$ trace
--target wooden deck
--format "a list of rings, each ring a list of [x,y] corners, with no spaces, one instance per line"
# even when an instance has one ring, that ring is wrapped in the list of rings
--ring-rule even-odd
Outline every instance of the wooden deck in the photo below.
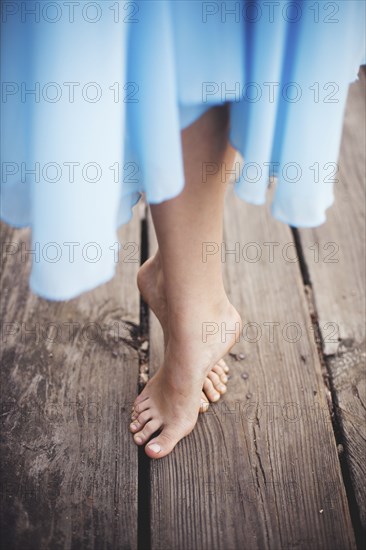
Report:
[[[141,303],[134,281],[140,262],[154,251],[156,244],[152,228],[143,208],[137,208],[132,222],[120,230],[121,243],[138,243],[140,253],[131,257],[128,247],[113,281],[68,303],[49,303],[28,293],[29,258],[3,247],[1,308],[2,312],[2,455],[1,536],[4,549],[253,550],[343,550],[363,548],[366,524],[365,409],[366,403],[365,362],[365,105],[366,77],[362,70],[359,81],[351,86],[340,159],[340,182],[336,186],[336,203],[328,212],[328,223],[316,229],[294,230],[270,217],[268,206],[250,206],[228,192],[225,240],[228,251],[239,245],[240,261],[232,254],[223,255],[226,286],[231,299],[244,317],[243,338],[230,355],[231,377],[228,394],[201,417],[195,430],[166,459],[151,462],[134,444],[128,430],[130,408],[140,385],[158,368],[162,357],[162,335],[156,320]],[[2,243],[29,243],[29,232],[2,225]],[[251,261],[259,250],[261,259]],[[274,242],[272,259],[269,244]]]

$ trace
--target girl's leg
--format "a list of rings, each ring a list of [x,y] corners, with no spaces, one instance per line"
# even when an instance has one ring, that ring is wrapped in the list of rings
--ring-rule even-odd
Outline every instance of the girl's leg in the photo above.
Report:
[[[203,251],[204,243],[222,243],[223,234],[223,210],[226,185],[221,176],[221,165],[231,169],[235,153],[228,143],[228,108],[224,106],[211,109],[193,124],[182,132],[182,137],[186,184],[181,194],[174,199],[150,206],[159,245],[167,300],[167,314],[169,322],[169,337],[163,364],[135,401],[134,410],[138,415],[131,426],[136,444],[144,444],[156,430],[163,430],[146,447],[147,454],[155,459],[169,454],[178,441],[191,432],[196,422],[200,405],[201,390],[206,377],[213,367],[233,345],[241,330],[240,316],[228,300],[223,286],[221,258],[219,254],[208,256],[204,262]],[[203,178],[205,166],[215,166],[219,168],[213,175]],[[213,334],[204,337],[207,326]]]
[[[168,335],[169,323],[167,312],[167,301],[165,289],[164,279],[159,248],[155,255],[148,259],[140,268],[138,272],[137,281],[138,287],[144,300],[156,316],[161,325],[164,336],[164,349],[166,349],[169,337]],[[204,382],[201,394],[201,403],[200,412],[206,412],[209,407],[209,402],[217,402],[222,394],[226,393],[227,389],[228,376],[229,368],[224,359],[221,359],[208,374]]]

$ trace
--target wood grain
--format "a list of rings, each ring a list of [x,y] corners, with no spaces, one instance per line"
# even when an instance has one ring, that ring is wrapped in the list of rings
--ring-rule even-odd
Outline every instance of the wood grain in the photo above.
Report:
[[[228,392],[220,403],[211,406],[209,414],[201,415],[195,430],[177,446],[174,452],[164,459],[151,463],[151,508],[152,550],[162,550],[166,548],[208,550],[320,548],[324,550],[334,548],[343,549],[355,548],[355,544],[321,372],[318,354],[298,263],[288,261],[282,251],[292,244],[292,236],[288,227],[272,218],[266,208],[248,205],[229,192],[227,197],[225,243],[231,251],[239,243],[240,257],[230,254],[222,257],[228,294],[244,318],[245,329],[230,358],[232,376]],[[152,315],[150,361],[152,372],[160,365],[162,355],[162,341],[156,321]],[[267,242],[278,242],[277,252],[270,261]],[[251,261],[257,253],[263,255],[259,261]],[[240,361],[240,352],[246,357]]]
[[[360,69],[360,80],[351,85],[345,119],[339,162],[338,182],[334,184],[335,194],[335,203],[327,212],[327,222],[316,228],[299,230],[300,236],[308,271],[313,287],[314,298],[319,319],[319,324],[323,337],[323,348],[326,355],[337,353],[339,344],[344,341],[358,345],[365,341],[365,218],[365,188],[366,138],[365,134],[366,112],[365,98],[366,92],[366,72]]]
[[[366,533],[366,467],[364,458],[366,451],[366,424],[365,327],[366,312],[365,279],[365,199],[366,137],[365,133],[366,113],[366,68],[361,68],[358,81],[351,85],[345,117],[344,129],[339,162],[339,182],[335,186],[336,203],[328,211],[328,219],[326,224],[311,230],[301,229],[300,235],[317,311],[323,346],[329,368],[335,403],[335,413],[341,428],[345,452],[362,525]],[[314,262],[312,243],[317,243],[322,252],[318,261]],[[325,255],[327,243],[333,243],[337,254]]]
[[[140,456],[140,488],[138,492],[138,452],[128,431],[130,406],[137,392],[140,363],[146,361],[146,345],[141,348],[139,298],[134,280],[140,261],[129,262],[131,248],[126,247],[114,280],[70,302],[51,303],[31,295],[27,287],[31,259],[3,248],[1,284],[2,339],[1,364],[2,439],[1,486],[1,543],[6,549],[137,549],[138,519],[141,540],[148,544],[151,526],[151,550],[322,549],[348,550],[356,548],[328,405],[329,391],[322,378],[323,351],[328,365],[336,415],[344,438],[345,452],[361,521],[365,525],[365,476],[364,457],[366,391],[363,365],[365,356],[364,315],[364,200],[363,190],[365,138],[361,125],[365,118],[365,73],[351,88],[340,158],[340,185],[336,186],[337,202],[328,212],[327,225],[299,233],[310,285],[303,284],[299,262],[290,260],[295,246],[290,228],[272,218],[267,207],[250,206],[227,192],[225,244],[219,243],[228,295],[244,317],[244,332],[229,358],[232,372],[227,395],[200,418],[194,433],[180,443],[169,457],[149,463]],[[150,376],[158,369],[163,357],[163,335],[155,317],[150,314]],[[139,215],[119,233],[122,243],[141,243]],[[1,225],[3,243],[29,244],[29,233]],[[320,350],[315,342],[314,319],[318,324],[322,338]],[[150,255],[157,242],[150,222],[149,229]],[[338,262],[331,262],[333,249],[324,245],[336,242]],[[313,259],[318,250],[319,262]]]
[[[137,493],[138,471],[137,451],[128,429],[130,408],[137,391],[139,363],[138,347],[139,297],[135,282],[136,272],[139,266],[139,254],[135,263],[126,262],[127,250],[121,257],[116,277],[110,282],[69,302],[49,302],[29,293],[28,282],[31,256],[5,253],[15,249],[4,248],[1,305],[3,315],[1,364],[2,438],[2,547],[9,549],[97,549],[124,548],[133,549],[137,547]],[[133,242],[140,246],[140,220],[136,217],[118,233],[122,244]],[[2,224],[2,241],[29,244],[29,231],[13,230]]]

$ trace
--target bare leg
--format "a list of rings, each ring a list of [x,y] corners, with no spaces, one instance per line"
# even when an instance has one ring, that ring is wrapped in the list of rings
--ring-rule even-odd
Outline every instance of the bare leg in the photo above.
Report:
[[[223,163],[228,167],[232,165],[235,151],[228,145],[228,114],[226,106],[211,109],[197,121],[182,132],[186,184],[182,193],[174,199],[150,206],[159,245],[166,294],[169,337],[163,364],[135,401],[134,410],[137,415],[131,426],[136,444],[143,444],[158,430],[163,430],[146,447],[147,454],[153,458],[160,458],[171,452],[177,442],[192,431],[197,420],[200,404],[201,392],[206,376],[232,346],[241,329],[241,318],[226,296],[222,278],[222,267],[219,255],[209,256],[204,263],[202,256],[202,247],[205,242],[222,243],[224,197],[226,185],[221,179],[221,174],[211,175],[203,184],[202,177],[203,163]],[[203,340],[202,333],[204,323],[211,323],[219,328],[216,334]]]
[[[153,311],[160,323],[164,334],[164,350],[167,346],[169,337],[168,332],[169,324],[167,312],[168,307],[165,289],[164,278],[161,262],[160,252],[158,249],[156,254],[152,257],[145,261],[138,271],[137,282],[140,292],[148,306]],[[220,398],[222,394],[226,393],[227,389],[228,376],[229,368],[223,358],[212,368],[204,382],[201,397],[200,413],[207,412],[209,406],[209,402],[217,402]]]

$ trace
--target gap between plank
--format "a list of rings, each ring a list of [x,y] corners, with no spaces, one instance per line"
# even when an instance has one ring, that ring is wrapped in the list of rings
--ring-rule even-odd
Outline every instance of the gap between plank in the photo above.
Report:
[[[338,456],[343,480],[348,502],[349,510],[358,550],[364,550],[364,534],[355,495],[345,454],[345,442],[341,426],[340,420],[337,415],[338,401],[329,366],[329,357],[323,353],[323,342],[319,324],[319,320],[313,293],[312,284],[309,271],[303,251],[300,235],[298,229],[294,227],[290,227],[299,261],[300,268],[306,300],[313,329],[314,336],[317,349],[322,371],[323,379],[326,391],[328,405],[332,423],[333,430],[338,452]]]
[[[151,485],[150,474],[150,461],[145,452],[142,445],[138,450],[138,495],[137,546],[138,550],[151,550],[151,532],[150,489]],[[139,373],[138,392],[142,390],[144,380],[149,374],[148,368],[149,362],[149,312],[148,307],[140,295],[140,341],[143,342],[144,349],[140,348],[139,359]],[[148,259],[149,249],[148,230],[146,212],[145,206],[145,215],[141,220],[141,235],[140,266]],[[147,348],[144,344],[148,343]]]

